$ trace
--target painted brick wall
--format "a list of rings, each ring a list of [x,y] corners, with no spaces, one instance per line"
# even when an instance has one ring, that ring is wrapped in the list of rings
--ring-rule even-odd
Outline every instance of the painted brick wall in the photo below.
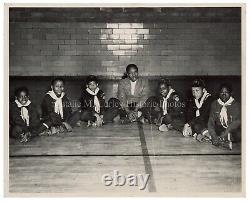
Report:
[[[151,21],[129,23],[122,20],[120,22],[113,22],[103,19],[104,22],[65,22],[60,21],[54,22],[43,22],[28,20],[32,15],[24,20],[11,20],[10,25],[10,76],[51,76],[56,75],[79,76],[91,74],[106,76],[110,78],[117,76],[121,76],[124,72],[126,65],[133,63],[137,64],[142,75],[148,76],[157,75],[241,75],[241,26],[239,21],[227,20],[212,21],[210,20],[202,21],[193,20],[189,23],[185,18],[178,15],[178,21],[173,20],[165,22],[154,17]],[[70,18],[70,12],[62,16]],[[208,16],[213,13],[206,12]],[[98,15],[97,11],[94,15]]]

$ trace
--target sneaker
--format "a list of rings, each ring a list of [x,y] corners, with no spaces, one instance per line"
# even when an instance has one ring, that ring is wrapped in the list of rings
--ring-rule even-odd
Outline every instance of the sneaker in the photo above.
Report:
[[[87,127],[90,127],[94,125],[94,122],[93,122],[89,120],[87,123]]]
[[[169,130],[169,129],[166,124],[162,124],[159,128],[159,131],[164,132],[170,131]]]
[[[218,138],[213,138],[212,140],[212,144],[216,146],[225,148],[231,150],[232,150],[232,141],[229,141],[224,139],[220,137],[216,137]]]
[[[120,119],[120,115],[117,115],[113,120],[114,123],[119,123]]]
[[[63,122],[63,126],[65,127],[66,131],[64,132],[72,132],[72,128],[67,122]]]
[[[169,130],[173,130],[174,129],[172,125],[173,124],[168,124],[167,126]]]
[[[31,137],[31,133],[30,132],[26,132],[28,133],[21,134],[21,138],[20,142],[23,143],[25,143],[29,141]]]
[[[120,120],[121,124],[128,124],[132,122],[126,117],[121,119]]]
[[[59,127],[54,127],[52,126],[50,131],[52,132],[48,135],[55,135],[59,133],[60,131]]]
[[[139,117],[137,121],[142,124],[146,123],[145,122],[145,120],[143,116]]]
[[[196,134],[198,135],[194,136],[197,141],[202,142],[204,141],[202,141],[204,137],[202,134]]]
[[[58,127],[59,133],[63,133],[68,131],[67,130],[65,126],[63,125],[62,125]]]
[[[76,123],[76,127],[80,127],[81,125],[81,121],[79,121]]]
[[[51,130],[49,129],[44,130],[43,132],[39,133],[39,136],[50,136],[51,134]]]
[[[227,149],[232,150],[232,142],[230,141],[224,141],[220,143],[221,146]]]
[[[21,133],[23,134],[20,134],[20,141],[19,139],[20,143],[25,143],[26,141],[26,137],[25,133]]]
[[[159,117],[161,118],[155,120],[156,127],[157,126],[161,126],[162,124],[163,117]]]

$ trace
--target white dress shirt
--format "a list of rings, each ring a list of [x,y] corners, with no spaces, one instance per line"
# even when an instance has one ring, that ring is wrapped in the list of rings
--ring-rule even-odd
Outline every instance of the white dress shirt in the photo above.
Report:
[[[136,81],[132,82],[133,81],[129,81],[131,82],[131,95],[134,95],[135,91]]]

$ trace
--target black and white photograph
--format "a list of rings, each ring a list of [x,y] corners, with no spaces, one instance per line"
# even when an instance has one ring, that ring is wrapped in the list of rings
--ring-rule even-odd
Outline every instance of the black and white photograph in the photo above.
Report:
[[[7,57],[6,73],[8,82],[5,107],[6,112],[5,137],[6,176],[5,192],[7,196],[143,196],[187,197],[192,196],[218,197],[245,196],[245,124],[244,119],[245,107],[245,4],[208,4],[172,5],[116,4],[112,5],[64,4],[53,5],[47,4],[5,4],[6,44],[4,51]]]

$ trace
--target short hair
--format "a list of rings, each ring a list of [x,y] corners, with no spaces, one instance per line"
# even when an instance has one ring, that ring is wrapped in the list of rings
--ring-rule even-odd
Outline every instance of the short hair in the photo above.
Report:
[[[19,96],[21,92],[25,92],[27,96],[28,94],[29,96],[29,91],[27,87],[23,86],[22,87],[16,88],[14,94],[17,98]]]
[[[62,84],[65,84],[65,80],[64,79],[60,77],[55,77],[57,78],[52,79],[51,83],[52,87],[55,83],[55,82],[60,81],[64,83]]]
[[[97,77],[93,75],[89,75],[86,79],[86,84],[88,84],[93,81],[96,83],[98,83],[98,81]]]
[[[193,80],[192,85],[192,87],[200,87],[205,88],[205,84],[203,80],[199,78],[195,78],[197,79]]]
[[[222,88],[226,88],[231,94],[232,92],[232,85],[228,83],[225,82],[225,83],[220,84],[219,91],[223,90],[222,89]]]
[[[138,69],[137,65],[133,64],[129,64],[126,68],[126,72],[128,73],[131,68],[137,69],[135,70],[138,71]]]
[[[158,84],[158,88],[159,87],[162,85],[164,85],[168,87],[171,86],[170,80],[168,79],[161,79]]]

